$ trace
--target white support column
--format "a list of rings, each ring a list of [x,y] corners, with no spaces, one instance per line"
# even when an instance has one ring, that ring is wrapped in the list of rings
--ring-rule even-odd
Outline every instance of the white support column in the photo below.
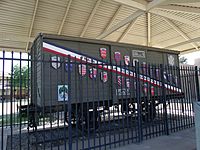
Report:
[[[147,16],[147,46],[150,46],[148,47],[152,46],[151,43],[151,15],[148,11]]]
[[[191,39],[181,30],[181,29],[176,26],[173,22],[166,18],[163,18],[165,21],[166,22],[179,34],[187,41]],[[190,43],[194,48],[198,50],[198,45],[196,43],[192,42],[193,43]]]
[[[125,31],[124,33],[123,31],[123,33],[119,38],[117,41],[118,42],[122,41],[126,35],[127,35],[134,25],[137,19],[134,19],[128,26]]]
[[[98,0],[96,3],[96,4],[91,13],[86,24],[85,25],[80,36],[81,37],[83,37],[92,19],[96,12],[96,11],[98,8],[101,2],[101,0]]]
[[[64,24],[68,14],[72,1],[73,0],[69,0],[65,13],[59,28],[58,35],[60,35],[62,31]]]
[[[31,23],[28,36],[30,39],[32,32],[32,31],[35,19],[38,6],[39,0],[36,0],[35,5],[35,6],[33,14]],[[26,47],[26,53],[28,51],[29,43],[30,42],[27,42]]]

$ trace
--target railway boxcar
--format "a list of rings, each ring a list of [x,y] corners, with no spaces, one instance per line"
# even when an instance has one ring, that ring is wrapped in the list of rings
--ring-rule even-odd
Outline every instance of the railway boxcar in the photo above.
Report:
[[[40,34],[35,40],[31,48],[32,64],[31,70],[32,74],[32,104],[40,108],[44,107],[49,109],[55,108],[58,110],[63,111],[63,107],[58,107],[69,103],[75,106],[74,104],[78,105],[79,108],[81,104],[86,103],[88,106],[83,105],[87,110],[92,109],[96,111],[100,106],[104,106],[105,109],[115,105],[121,105],[121,111],[127,110],[131,102],[133,106],[138,92],[140,92],[140,98],[144,100],[144,96],[149,99],[148,103],[155,103],[155,97],[161,95],[162,91],[160,87],[165,86],[168,95],[175,93],[181,94],[180,86],[178,83],[179,73],[160,70],[159,64],[168,65],[174,67],[178,66],[178,56],[179,52],[156,48],[152,47],[148,47],[129,44],[116,43],[112,42],[88,39],[63,36],[44,34]],[[140,85],[136,85],[136,79],[140,80]],[[135,67],[135,65],[140,65],[142,66]],[[164,78],[165,82],[161,82]]]

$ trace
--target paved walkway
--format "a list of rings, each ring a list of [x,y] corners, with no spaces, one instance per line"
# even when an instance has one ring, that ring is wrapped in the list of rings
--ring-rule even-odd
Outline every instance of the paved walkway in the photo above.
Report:
[[[148,140],[141,142],[143,143],[137,144],[132,144],[125,146],[114,149],[117,150],[196,150],[196,144],[195,131],[195,127],[184,130],[173,133],[172,133],[168,136],[162,136],[158,137]]]
[[[168,136],[161,136],[154,138],[146,140],[139,144],[132,144],[115,148],[113,149],[118,150],[196,150],[196,144],[195,131],[195,127],[191,128],[172,133]],[[5,147],[7,142],[6,143],[7,135],[11,134],[9,129],[5,129],[4,132],[5,136],[4,134],[4,150],[7,148]],[[2,138],[0,134],[0,147]],[[15,132],[20,132],[17,130],[13,130],[16,131],[12,134],[15,134]],[[0,132],[1,134],[1,130]],[[1,150],[1,146],[0,148]]]

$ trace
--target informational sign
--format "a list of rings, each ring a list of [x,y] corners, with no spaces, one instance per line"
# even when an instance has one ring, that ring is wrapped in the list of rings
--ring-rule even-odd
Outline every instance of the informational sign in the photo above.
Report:
[[[51,64],[54,69],[57,69],[61,66],[60,61],[60,57],[56,56],[52,56],[51,59]]]
[[[58,85],[58,92],[57,90],[58,96],[58,101],[68,101],[68,85]]]
[[[132,56],[135,57],[141,58],[145,58],[145,51],[136,50],[132,50]]]

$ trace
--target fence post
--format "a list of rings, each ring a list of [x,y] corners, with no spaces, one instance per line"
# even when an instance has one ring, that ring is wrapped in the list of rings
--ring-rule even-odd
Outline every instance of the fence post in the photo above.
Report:
[[[69,57],[68,55],[68,63],[67,61],[69,69],[68,71],[68,100],[67,104],[68,108],[67,107],[68,111],[68,118],[69,116],[68,120],[69,118],[68,123],[68,146],[69,150],[72,150],[72,131],[71,116],[71,110],[72,112],[71,105],[71,71],[69,71],[70,69],[69,70],[71,63],[70,55]]]
[[[138,142],[141,142],[143,139],[143,135],[142,120],[142,110],[141,106],[142,104],[141,99],[140,84],[140,79],[139,68],[140,70],[139,66],[139,62],[135,62],[135,71],[136,75],[135,73],[136,79],[136,98],[137,104],[138,120],[138,125],[137,123],[138,129]]]
[[[166,90],[165,86],[164,73],[164,68],[162,64],[160,64],[161,75],[162,89],[162,93],[161,97],[163,102],[164,116],[164,120],[165,130],[165,134],[168,135],[169,135],[169,130],[168,123],[167,112],[166,97]]]
[[[199,85],[198,72],[199,71],[197,66],[195,66],[195,79],[196,83],[197,97],[198,101],[200,101],[200,90]]]

